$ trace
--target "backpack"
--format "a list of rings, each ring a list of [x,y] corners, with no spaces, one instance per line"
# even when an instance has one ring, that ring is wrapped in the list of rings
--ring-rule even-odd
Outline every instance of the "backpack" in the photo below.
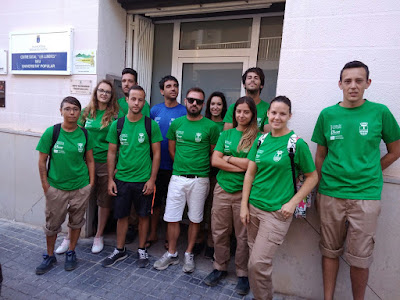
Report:
[[[288,142],[287,147],[288,152],[291,163],[292,178],[293,182],[294,193],[296,194],[303,184],[305,180],[304,173],[300,170],[296,179],[294,157],[296,150],[296,144],[299,138],[296,134],[292,134],[289,138]],[[294,213],[295,218],[301,217],[306,218],[306,209],[311,206],[311,200],[313,196],[314,191],[313,189],[296,207]],[[261,145],[264,141],[268,134],[269,133],[265,133],[258,140],[257,151]]]
[[[151,161],[153,158],[152,144],[151,135],[151,120],[149,117],[145,116],[145,129],[148,136],[150,148],[150,155]],[[119,153],[120,140],[120,136],[122,131],[125,120],[125,116],[117,119],[117,137],[118,141],[117,148],[117,153]]]
[[[47,167],[47,175],[48,175],[50,168],[50,163],[52,155],[52,150],[54,147],[58,139],[60,133],[61,127],[61,123],[58,123],[53,126],[52,144],[51,145],[49,153],[49,157]],[[88,133],[86,128],[78,126],[83,132],[85,136],[86,141],[85,146],[85,150],[83,156],[85,160],[85,156],[87,149]]]

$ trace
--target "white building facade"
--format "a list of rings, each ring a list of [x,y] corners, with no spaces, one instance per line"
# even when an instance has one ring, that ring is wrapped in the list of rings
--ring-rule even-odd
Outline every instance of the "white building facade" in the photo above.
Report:
[[[249,67],[260,66],[266,74],[266,84],[261,97],[268,102],[274,95],[287,95],[293,102],[293,115],[290,126],[309,143],[313,153],[317,146],[310,141],[315,122],[321,109],[341,101],[342,94],[338,87],[339,73],[345,63],[352,60],[361,60],[369,66],[372,83],[365,95],[367,99],[387,105],[400,123],[400,105],[397,98],[400,93],[400,6],[396,0],[371,1],[317,1],[313,0],[263,1],[209,1],[200,7],[196,1],[182,1],[174,6],[152,7],[134,6],[135,1],[99,0],[80,1],[44,0],[39,3],[25,0],[3,3],[0,16],[0,82],[5,81],[5,107],[0,107],[0,165],[0,217],[36,225],[43,225],[45,203],[37,168],[38,153],[35,149],[40,136],[46,128],[61,121],[59,105],[63,97],[70,95],[77,97],[84,107],[89,101],[90,94],[79,94],[73,84],[81,82],[91,85],[91,89],[103,78],[115,79],[116,85],[123,67],[133,67],[139,72],[138,82],[145,88],[150,105],[162,102],[157,82],[165,75],[171,74],[179,79],[181,96],[194,84],[204,88],[207,94],[218,89],[226,94],[230,103],[244,93],[239,76]],[[319,223],[312,208],[306,220],[294,220],[274,263],[274,284],[277,291],[310,299],[322,299],[322,278],[318,245],[319,237]],[[13,51],[10,39],[12,33],[38,33],[72,29],[72,55],[82,51],[95,53],[95,71],[88,74],[73,71],[68,75],[51,75],[17,74],[11,70],[10,55]],[[397,233],[400,226],[400,161],[384,171],[384,186],[382,196],[382,209],[376,238],[375,259],[371,269],[366,299],[400,299],[400,255],[398,249],[400,238]],[[348,265],[342,258],[336,291],[336,299],[352,299]],[[382,143],[382,155],[387,151]],[[85,234],[91,234],[89,225]],[[94,218],[89,211],[88,219]]]

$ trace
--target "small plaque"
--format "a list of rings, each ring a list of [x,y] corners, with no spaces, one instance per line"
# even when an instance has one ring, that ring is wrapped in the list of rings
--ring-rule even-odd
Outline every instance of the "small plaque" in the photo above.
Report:
[[[92,81],[90,80],[71,80],[70,89],[71,94],[77,94],[90,95],[92,90]]]

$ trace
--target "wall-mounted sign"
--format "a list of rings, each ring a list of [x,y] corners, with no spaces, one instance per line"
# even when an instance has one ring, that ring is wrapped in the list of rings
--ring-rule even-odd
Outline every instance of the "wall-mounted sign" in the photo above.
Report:
[[[70,90],[71,94],[79,94],[90,95],[92,91],[92,81],[90,80],[71,80],[70,86]]]
[[[36,74],[71,75],[71,60],[73,33],[73,29],[65,29],[67,30],[43,31],[32,33],[26,33],[18,32],[10,33],[10,70],[12,74]]]
[[[0,48],[0,74],[7,74],[8,70],[7,67],[7,51],[5,50],[1,50]]]
[[[73,60],[73,74],[96,74],[96,51],[94,50],[77,50],[79,51],[74,51]]]
[[[5,107],[5,88],[6,84],[5,84],[6,82],[4,81],[0,81],[0,107]]]

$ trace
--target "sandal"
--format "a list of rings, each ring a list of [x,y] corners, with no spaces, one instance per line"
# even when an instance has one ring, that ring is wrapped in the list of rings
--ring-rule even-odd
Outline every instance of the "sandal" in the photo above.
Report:
[[[147,240],[145,244],[145,248],[148,249],[159,240]]]

